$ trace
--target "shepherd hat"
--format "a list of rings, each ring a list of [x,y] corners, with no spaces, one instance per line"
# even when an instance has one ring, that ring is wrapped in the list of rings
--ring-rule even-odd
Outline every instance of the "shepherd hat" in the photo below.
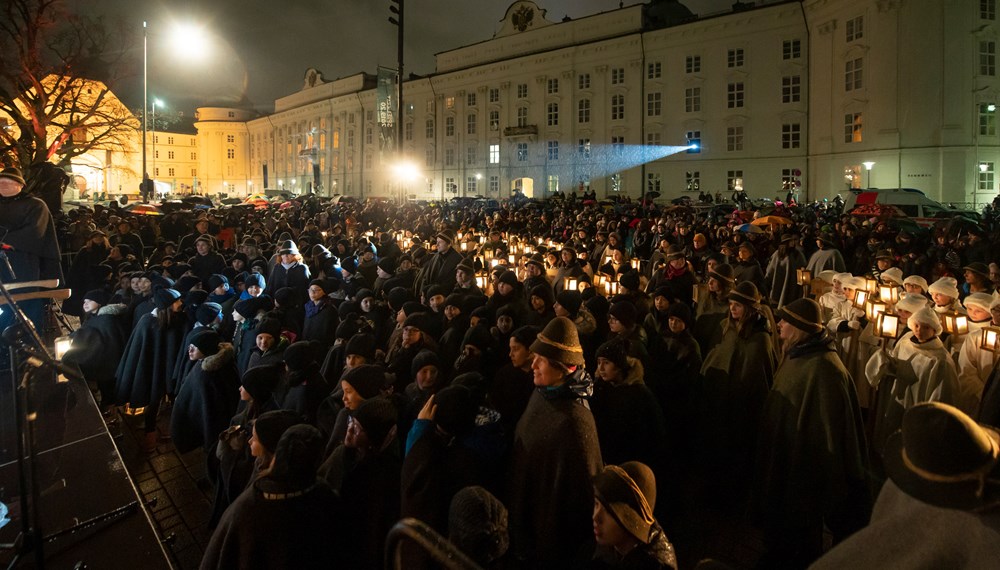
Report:
[[[884,281],[888,281],[894,284],[899,285],[903,285],[903,275],[902,270],[896,267],[893,267],[886,270],[881,273],[881,279]]]
[[[921,276],[917,275],[910,275],[904,279],[903,284],[911,284],[919,286],[924,292],[928,291],[929,287],[927,282],[925,278]]]
[[[817,302],[811,299],[805,298],[800,298],[784,306],[777,311],[777,316],[782,320],[786,321],[802,331],[809,333],[816,333],[824,330],[823,319],[823,310]]]
[[[537,355],[568,366],[581,366],[585,364],[583,352],[576,326],[570,319],[563,317],[556,317],[549,322],[530,347],[531,352]]]
[[[929,307],[925,306],[912,314],[906,323],[910,330],[915,330],[916,323],[918,323],[931,326],[935,331],[935,335],[940,335],[943,329],[940,316]]]
[[[925,402],[908,409],[902,418],[902,429],[888,438],[884,455],[886,473],[903,492],[920,501],[937,507],[972,511],[995,504],[1000,497],[1000,486],[996,483],[1000,453],[1000,434],[995,428],[978,424],[963,412],[949,405],[937,402]]]
[[[643,544],[649,544],[651,530],[655,522],[653,512],[656,500],[656,483],[654,474],[649,467],[641,463],[633,461],[624,463],[620,466],[612,465],[607,466],[593,478],[595,497],[620,526]]]

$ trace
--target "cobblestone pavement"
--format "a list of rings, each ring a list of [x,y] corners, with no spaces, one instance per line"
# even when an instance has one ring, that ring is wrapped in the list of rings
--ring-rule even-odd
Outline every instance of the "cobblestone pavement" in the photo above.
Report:
[[[110,426],[125,465],[145,501],[157,501],[149,507],[167,551],[173,558],[174,565],[179,569],[197,569],[211,534],[207,526],[214,490],[206,476],[205,455],[200,449],[186,454],[179,454],[171,443],[162,437],[156,451],[148,454],[141,452],[142,416],[129,416],[119,413],[120,421]],[[169,432],[169,407],[163,406],[158,422],[161,435]]]

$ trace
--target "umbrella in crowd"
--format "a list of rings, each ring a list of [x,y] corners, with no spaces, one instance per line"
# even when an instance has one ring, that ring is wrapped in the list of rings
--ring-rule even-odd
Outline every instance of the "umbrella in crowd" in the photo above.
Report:
[[[790,219],[778,216],[769,215],[767,216],[763,216],[753,220],[751,223],[755,226],[776,225],[790,225],[793,223]]]

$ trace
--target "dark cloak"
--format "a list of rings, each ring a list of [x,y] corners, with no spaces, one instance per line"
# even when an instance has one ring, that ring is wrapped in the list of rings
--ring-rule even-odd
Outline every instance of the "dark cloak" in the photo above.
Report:
[[[171,416],[170,432],[174,445],[181,454],[199,448],[212,449],[222,431],[227,428],[239,401],[239,379],[235,365],[234,351],[230,343],[221,343],[219,352],[194,363],[177,395]]]

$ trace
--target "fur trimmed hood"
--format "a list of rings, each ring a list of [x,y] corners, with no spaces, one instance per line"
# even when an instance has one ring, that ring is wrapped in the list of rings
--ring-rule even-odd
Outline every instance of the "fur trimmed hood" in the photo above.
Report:
[[[129,308],[124,304],[108,304],[110,305],[101,306],[98,310],[97,315],[111,315],[115,316],[119,315],[126,314]]]
[[[219,342],[219,351],[214,355],[204,358],[201,362],[202,369],[208,372],[213,372],[221,369],[235,359],[235,351],[233,345],[227,342]]]

